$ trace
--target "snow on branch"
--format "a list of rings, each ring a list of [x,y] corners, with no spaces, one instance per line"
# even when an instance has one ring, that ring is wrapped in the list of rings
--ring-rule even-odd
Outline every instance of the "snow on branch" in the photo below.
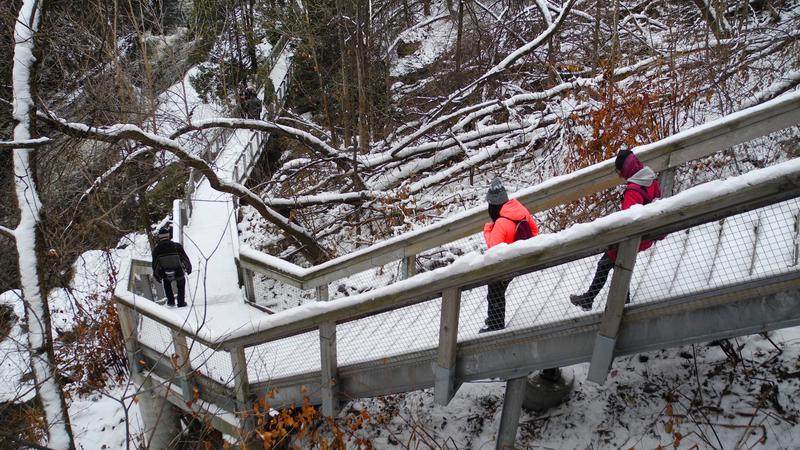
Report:
[[[105,172],[96,178],[94,182],[83,193],[78,201],[79,204],[85,197],[89,195],[113,175],[128,162],[140,156],[154,151],[150,146],[146,148],[142,148],[134,151],[125,156]]]
[[[14,230],[8,228],[3,226],[0,226],[0,236],[4,236],[9,238],[10,239],[15,239],[15,237]]]
[[[490,69],[483,75],[449,96],[437,109],[433,114],[436,115],[446,106],[452,102],[457,101],[461,101],[478,86],[509,67],[523,56],[534,50],[553,37],[565,19],[576,0],[568,0],[561,10],[559,15],[548,27],[548,28],[534,39],[511,53],[499,63]]]
[[[544,18],[547,25],[551,26],[553,23],[552,15],[550,14],[549,7],[546,0],[535,0],[536,5],[539,10]]]
[[[100,127],[94,127],[79,123],[71,123],[61,119],[41,114],[38,116],[63,133],[71,136],[113,143],[123,140],[132,140],[148,146],[169,152],[178,158],[184,165],[198,170],[207,178],[211,187],[216,190],[238,196],[242,202],[252,206],[267,220],[277,226],[286,233],[300,242],[309,259],[315,262],[321,262],[326,253],[311,234],[301,227],[275,211],[264,203],[254,192],[239,183],[225,181],[218,176],[205,160],[189,153],[174,139],[147,132],[134,125],[128,124],[118,124]]]
[[[499,63],[490,69],[483,75],[474,81],[468,86],[460,91],[462,92],[481,83],[496,74],[504,70],[510,66],[520,58],[526,54],[537,48],[553,36],[565,19],[576,0],[569,0],[562,9],[559,15],[548,27],[548,28],[533,40],[511,53]],[[456,96],[457,98],[460,94],[459,92]]]
[[[14,186],[19,213],[19,221],[14,233],[20,279],[25,306],[25,318],[28,324],[27,337],[30,354],[30,368],[36,384],[36,391],[44,414],[44,422],[47,433],[47,446],[59,450],[74,449],[74,445],[69,416],[61,387],[56,376],[57,366],[54,353],[49,310],[40,282],[40,263],[37,257],[37,231],[41,218],[41,204],[34,175],[36,162],[32,157],[33,149],[29,147],[16,147],[13,151]],[[15,122],[12,139],[16,142],[31,141],[31,117],[35,109],[32,83],[37,60],[34,54],[35,36],[39,29],[44,1],[36,0],[24,0],[20,6],[13,33],[14,51],[12,62],[12,85],[13,107],[12,116]]]
[[[332,193],[324,193],[316,195],[305,195],[292,198],[268,199],[264,200],[267,205],[274,206],[288,206],[305,207],[323,204],[340,203],[357,203],[366,200],[375,200],[392,197],[389,193],[381,191],[362,191],[358,192],[351,192],[338,194]]]
[[[0,141],[0,149],[28,148],[32,148],[47,145],[53,141],[48,137],[41,137],[39,138],[28,139],[9,141]]]
[[[300,141],[324,157],[334,159],[352,161],[352,158],[321,140],[315,136],[305,131],[295,128],[271,122],[260,120],[225,118],[217,118],[198,121],[190,125],[180,128],[171,135],[169,139],[175,139],[180,136],[189,132],[213,128],[249,129],[262,131],[279,134]]]

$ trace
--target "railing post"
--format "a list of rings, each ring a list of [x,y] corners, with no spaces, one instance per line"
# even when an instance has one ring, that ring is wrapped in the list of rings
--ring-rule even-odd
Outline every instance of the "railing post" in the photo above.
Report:
[[[459,319],[461,290],[456,288],[445,290],[442,295],[441,317],[440,321],[438,354],[437,361],[433,368],[435,380],[434,389],[434,399],[436,403],[443,406],[447,405],[454,395],[457,389],[455,378],[457,347],[457,339]]]
[[[240,426],[243,432],[242,441],[249,441],[251,432],[254,430],[255,421],[252,413],[250,401],[250,393],[245,351],[243,346],[238,346],[230,349],[232,373],[236,398],[236,408],[237,416],[240,420]]]
[[[599,384],[603,384],[610,369],[614,354],[614,350],[623,314],[624,306],[628,296],[630,282],[640,243],[641,237],[637,236],[619,243],[617,255],[605,310],[595,343],[587,379]]]
[[[140,385],[142,384],[144,380],[139,370],[137,357],[138,349],[138,338],[137,334],[138,320],[138,314],[132,309],[117,301],[117,308],[118,316],[126,350],[129,368],[133,381]]]
[[[241,270],[242,281],[245,289],[245,292],[247,301],[251,303],[255,303],[256,301],[254,282],[255,273],[249,269],[243,268],[239,270]]]
[[[319,327],[320,342],[321,374],[321,386],[322,414],[327,417],[334,417],[338,412],[339,405],[338,400],[337,357],[336,334],[336,322],[323,322]],[[317,287],[317,295],[318,301],[329,301],[328,285],[324,285]]]
[[[403,258],[401,264],[401,279],[407,279],[414,276],[416,273],[416,255],[410,255]]]
[[[676,167],[672,167],[664,170],[658,176],[661,192],[661,197],[668,197],[673,196]]]
[[[496,445],[496,450],[511,450],[515,448],[515,442],[527,381],[527,376],[507,379],[500,425]]]
[[[173,199],[173,211],[172,215],[173,221],[174,239],[178,244],[183,244],[183,223],[184,225],[182,210],[183,212],[182,204],[182,200],[178,199]]]
[[[193,384],[191,378],[192,371],[189,352],[186,337],[184,334],[171,330],[175,355],[173,362],[179,375],[179,384],[181,387],[184,401],[188,402],[193,400]]]

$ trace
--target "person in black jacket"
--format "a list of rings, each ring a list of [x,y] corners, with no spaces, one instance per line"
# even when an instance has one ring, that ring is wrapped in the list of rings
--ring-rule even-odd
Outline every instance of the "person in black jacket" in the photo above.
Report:
[[[178,307],[183,307],[187,306],[185,302],[185,275],[192,273],[192,268],[191,263],[181,244],[171,241],[171,230],[163,227],[158,234],[158,242],[152,252],[152,268],[154,276],[158,282],[162,282],[167,298],[167,306],[175,306],[175,296],[172,287],[172,281],[176,281],[177,287]]]

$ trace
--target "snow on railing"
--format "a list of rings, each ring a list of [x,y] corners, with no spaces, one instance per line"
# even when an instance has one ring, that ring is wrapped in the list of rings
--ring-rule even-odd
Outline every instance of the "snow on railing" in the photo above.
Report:
[[[242,184],[249,177],[253,167],[260,157],[261,152],[266,147],[271,135],[267,133],[262,142],[262,132],[254,132],[237,159],[234,164],[232,180]],[[263,119],[270,121],[274,121],[284,107],[293,74],[293,64],[288,64],[286,73],[276,90],[268,107],[263,110]],[[282,48],[286,47],[286,41],[284,41]]]
[[[249,141],[243,148],[234,165],[232,177],[233,182],[241,183],[248,178],[256,161],[260,158],[260,152],[266,145],[269,134],[262,143],[262,132],[253,132]],[[213,163],[226,146],[231,136],[235,133],[234,129],[223,128],[215,131],[205,148],[201,152],[201,157],[205,160]],[[286,97],[293,72],[293,66],[289,64],[285,75],[274,96],[274,106],[265,108],[264,119],[273,120],[285,104]],[[201,172],[191,168],[183,201],[187,222],[192,214],[192,197],[204,178]],[[271,50],[265,61],[268,73],[272,71],[287,45],[288,39],[283,35]]]
[[[513,376],[562,362],[568,352],[571,363],[590,360],[598,378],[609,365],[616,338],[625,327],[636,329],[636,322],[668,316],[685,322],[696,314],[720,327],[739,313],[739,306],[752,307],[765,317],[749,314],[734,331],[775,329],[800,321],[800,311],[781,309],[796,301],[789,296],[770,298],[772,307],[763,307],[760,298],[796,288],[800,282],[800,267],[791,264],[793,231],[800,192],[800,158],[725,180],[712,181],[648,205],[636,207],[554,233],[462,258],[453,264],[388,286],[332,302],[308,304],[275,315],[250,315],[211,326],[191,324],[186,318],[119,287],[114,296],[124,314],[136,313],[150,321],[150,326],[166,327],[172,332],[163,336],[185,336],[216,353],[230,352],[230,360],[251,360],[253,369],[239,374],[228,394],[257,388],[266,383],[280,387],[272,406],[295,402],[311,376],[318,388],[315,394],[328,414],[335,409],[338,386],[349,386],[348,395],[386,393],[434,385],[437,401],[448,401],[456,383],[491,376]],[[616,269],[608,286],[598,297],[597,313],[584,314],[559,291],[556,297],[553,290],[569,276],[580,285],[585,284],[586,267],[593,271],[593,262],[584,257],[620,242]],[[508,330],[478,336],[478,317],[465,313],[460,320],[458,311],[471,312],[485,304],[483,286],[496,280],[515,278],[517,296],[508,298]],[[670,327],[651,327],[643,347],[677,346],[675,336],[684,332]],[[389,370],[415,361],[425,372],[393,371],[392,386],[372,378],[368,384],[364,374],[386,365]],[[670,233],[668,247],[661,244],[645,253],[637,253],[640,239]],[[551,360],[543,359],[542,332],[559,334]],[[646,280],[661,282],[642,293],[642,278],[632,277],[634,262],[638,273],[654,265]],[[496,346],[537,346],[501,360]],[[586,344],[570,345],[571,332],[589,340],[599,331],[594,355]],[[208,378],[206,356],[189,370],[195,380]],[[371,340],[347,339],[335,346],[337,330],[344,335],[364,332]],[[702,323],[697,324],[684,339],[707,339]],[[485,359],[475,359],[462,349],[471,344]],[[456,354],[472,362],[462,364],[456,381]],[[630,291],[635,311],[625,309],[626,293]],[[704,260],[705,271],[697,276],[696,257]],[[139,342],[152,355],[159,355],[158,349]],[[665,288],[676,279],[679,284],[672,293]],[[611,345],[607,352],[596,352],[599,344]],[[679,263],[667,272],[666,262]],[[138,339],[131,330],[125,339]],[[346,375],[335,369],[348,366]],[[268,367],[267,373],[261,373],[257,367]],[[338,378],[348,377],[349,385]]]
[[[259,251],[243,247],[240,255],[246,286],[250,286],[255,272],[301,289],[313,289],[350,276],[400,260],[401,279],[415,274],[415,258],[421,253],[478,234],[486,219],[485,207],[476,207],[449,219],[387,240],[309,268],[305,268],[265,255]],[[702,158],[736,145],[800,123],[800,92],[796,92],[724,117],[647,145],[643,145],[633,149],[641,161],[657,172],[673,170],[686,162]],[[619,180],[613,169],[613,159],[569,174],[552,178],[540,184],[518,192],[513,195],[531,211],[543,211],[618,185]],[[252,301],[256,301],[252,287],[247,297]]]

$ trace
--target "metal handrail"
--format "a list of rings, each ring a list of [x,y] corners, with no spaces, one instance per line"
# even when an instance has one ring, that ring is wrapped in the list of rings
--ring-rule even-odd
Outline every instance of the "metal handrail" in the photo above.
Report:
[[[404,258],[412,258],[419,253],[477,233],[485,221],[485,207],[475,207],[459,215],[456,219],[433,225],[401,235],[310,268],[303,268],[284,261],[279,264],[270,264],[263,253],[243,247],[240,262],[245,270],[263,274],[301,289],[312,289],[374,267]],[[633,149],[641,161],[657,172],[675,168],[689,161],[699,159],[750,140],[800,123],[800,93],[793,93],[677,134],[653,143],[637,147]],[[612,187],[618,183],[611,159],[568,175],[556,177],[513,195],[532,212],[543,211]]]
[[[266,144],[262,145],[261,132],[254,132],[250,139],[234,163],[233,180],[238,183],[242,183],[250,174],[253,164],[260,156],[260,151]],[[213,162],[225,146],[235,130],[224,128],[218,131],[201,152],[201,158]],[[202,172],[190,168],[190,174],[183,200],[183,204],[186,209],[186,219],[191,218],[192,212],[191,198],[203,179]],[[272,120],[283,107],[294,68],[289,64],[287,72],[279,87],[276,98],[274,111],[266,110],[273,115],[268,119]],[[277,61],[289,42],[288,38],[282,36],[271,50],[265,62],[269,73],[273,69]],[[265,139],[270,139],[268,134]]]
[[[261,132],[254,132],[244,150],[237,158],[234,164],[233,175],[233,180],[239,183],[241,183],[248,178],[256,161],[260,158],[260,153],[265,147],[271,135],[267,134],[262,142]],[[293,66],[290,64],[277,90],[274,94],[273,103],[275,108],[266,108],[265,117],[268,120],[274,120],[278,115],[284,106],[293,74]],[[285,48],[288,41],[284,40],[281,50]]]
[[[442,321],[446,320],[444,310],[458,304],[460,292],[492,281],[557,266],[580,259],[616,243],[622,243],[620,251],[638,248],[639,239],[683,229],[800,196],[800,159],[795,159],[772,167],[716,183],[712,189],[691,190],[635,210],[622,211],[591,224],[579,224],[561,232],[497,249],[487,255],[472,257],[468,264],[457,264],[405,280],[397,284],[364,293],[343,302],[332,302],[293,312],[288,317],[279,313],[269,317],[252,316],[246,325],[224,335],[214,334],[205,328],[195,328],[176,317],[163,314],[162,307],[134,295],[119,284],[114,297],[126,317],[126,347],[132,358],[137,347],[152,352],[136,341],[135,326],[137,315],[142,315],[169,328],[178,339],[190,338],[211,348],[229,351],[235,368],[244,363],[244,348],[319,329],[321,345],[320,364],[322,371],[319,396],[327,415],[335,408],[336,396],[328,382],[336,377],[336,346],[326,347],[339,324],[434,299],[442,299]],[[778,278],[772,285],[729,287],[727,293],[694,296],[691,304],[695,309],[716,308],[752,295],[763,295],[796,288],[800,283],[796,273]],[[606,311],[600,317],[593,315],[578,322],[558,324],[558,333],[573,332],[586,334],[586,328],[602,330],[606,322],[615,318],[618,326],[627,285],[615,290],[613,278],[610,291],[621,292],[613,303],[610,293]],[[246,371],[239,371],[232,391],[224,388],[210,398],[229,398],[234,392],[238,402],[248,402],[250,389],[260,385],[248,382]],[[438,392],[451,391],[457,366],[440,364],[434,370]],[[709,138],[707,126],[705,132],[692,134],[694,145],[731,134],[742,140],[742,127],[732,127]],[[691,159],[673,149],[666,151],[663,144],[650,149],[662,149],[662,164]],[[554,360],[541,361],[528,358],[522,366],[506,367],[504,374],[524,372],[537,364],[552,364]],[[462,345],[440,335],[438,351],[452,354]],[[648,311],[663,311],[665,307],[659,304],[635,310],[633,317],[646,317]],[[601,176],[609,163],[605,162],[580,171]],[[779,324],[771,314],[772,326],[798,322],[799,313],[790,317],[783,315]],[[560,198],[559,183],[546,183],[542,190]],[[508,338],[519,342],[522,335],[534,340],[540,331],[532,329]],[[487,376],[493,370],[488,362],[468,377]],[[291,389],[282,389],[286,403],[297,399]],[[456,314],[440,331],[459,327]],[[199,372],[194,378],[209,388],[207,381]],[[574,362],[583,357],[573,355],[559,362]],[[489,336],[478,340],[488,342],[506,338]],[[769,133],[775,125],[761,127],[759,133]],[[593,366],[602,375],[603,364],[595,364],[592,354]],[[752,324],[740,325],[735,330],[749,330]],[[424,374],[427,384],[431,376],[429,367]],[[573,188],[568,191],[573,196],[581,193]],[[753,138],[757,133],[752,130],[745,134]],[[446,377],[440,379],[437,371],[444,371]],[[647,346],[640,343],[625,350]],[[420,386],[421,378],[415,377],[415,386]],[[685,137],[670,143],[685,142]],[[132,269],[127,279],[134,280]],[[601,339],[598,333],[595,350]],[[687,303],[681,311],[689,311]]]
[[[561,232],[552,234],[553,238],[524,241],[516,252],[508,247],[502,249],[510,255],[481,256],[486,262],[473,261],[456,269],[444,268],[445,276],[432,272],[402,281],[396,285],[367,292],[350,298],[348,302],[331,302],[324,305],[315,305],[314,312],[306,315],[295,313],[293,318],[281,318],[279,313],[269,317],[276,323],[265,323],[253,331],[240,331],[221,336],[207,334],[201,330],[187,329],[182,322],[165,319],[150,309],[140,310],[142,314],[174,330],[183,332],[206,345],[225,349],[268,342],[311,330],[326,322],[339,323],[400,308],[439,297],[443,291],[455,288],[463,290],[485,284],[491,280],[537,271],[583,258],[634,236],[654,236],[677,231],[800,196],[800,158],[772,166],[779,169],[775,176],[756,178],[747,174],[720,182],[712,194],[698,197],[694,192],[684,192],[634,211],[621,211],[614,214],[615,218],[605,218],[600,234],[589,224],[579,224]],[[117,295],[117,301],[134,309],[139,308],[134,298]],[[568,238],[558,238],[560,233],[569,233]],[[252,318],[249,325],[256,323],[258,319]]]

